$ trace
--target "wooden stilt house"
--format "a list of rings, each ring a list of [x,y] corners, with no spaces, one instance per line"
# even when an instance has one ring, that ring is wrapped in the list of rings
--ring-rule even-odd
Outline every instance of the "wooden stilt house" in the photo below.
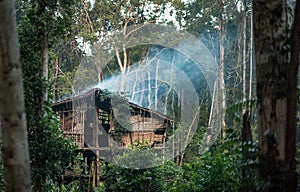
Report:
[[[166,139],[166,130],[172,127],[173,121],[166,116],[158,112],[142,107],[130,102],[128,102],[120,97],[113,99],[109,93],[100,89],[93,89],[83,94],[58,102],[53,105],[53,109],[59,116],[61,123],[61,128],[65,137],[71,137],[80,149],[88,150],[91,149],[103,149],[111,147],[115,142],[122,146],[131,145],[135,142],[141,142],[148,143],[149,146],[158,147],[164,143]]]

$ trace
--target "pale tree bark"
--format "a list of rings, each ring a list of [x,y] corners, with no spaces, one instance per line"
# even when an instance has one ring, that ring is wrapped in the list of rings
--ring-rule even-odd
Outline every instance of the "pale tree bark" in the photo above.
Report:
[[[127,54],[125,42],[120,43],[122,44],[123,59],[123,61],[122,61],[119,48],[118,45],[118,43],[115,44],[116,57],[117,57],[118,64],[120,68],[121,73],[124,74],[126,72],[128,65],[127,67],[128,58],[127,60],[128,55]],[[129,22],[133,19],[130,16],[130,15],[133,10],[134,6],[132,4],[129,9],[126,13],[126,16],[123,28],[122,27],[122,32],[124,39],[127,37],[128,33],[127,29]],[[117,22],[116,27],[117,28],[118,28],[117,25],[119,25]]]
[[[157,111],[158,107],[158,78],[159,80],[158,72],[159,68],[160,60],[158,60],[156,66],[155,81],[155,89],[154,93],[155,91],[154,95],[155,99],[154,97],[154,110]]]
[[[57,90],[56,90],[57,88],[56,83],[57,85],[57,80],[59,72],[59,62],[58,58],[56,58],[55,63],[54,74],[53,83],[52,87],[53,85],[52,95],[53,93],[54,98],[53,102],[56,102],[54,101],[58,98],[56,98],[56,94]]]
[[[30,171],[29,164],[29,154],[26,130],[26,122],[24,100],[23,92],[22,75],[20,63],[20,56],[18,47],[14,1],[6,0],[2,0],[0,3],[0,76],[0,86],[2,91],[0,93],[0,114],[2,118],[2,127],[3,147],[4,163],[5,191],[9,192],[22,191],[31,191]]]
[[[48,48],[48,43],[46,39],[43,39],[40,44],[40,53],[41,57],[42,71],[42,76],[46,82],[47,80],[48,82],[48,67],[49,63]],[[44,89],[42,95],[42,100],[43,102],[48,100],[48,91],[46,87],[45,91]]]
[[[249,93],[248,97],[249,95],[249,100],[253,99],[252,98],[252,92],[253,76],[253,10],[254,9],[250,8],[251,9],[250,18],[250,32],[249,49]],[[251,6],[252,8],[252,3]]]
[[[247,97],[247,62],[247,27],[247,4],[246,0],[244,0],[243,3],[244,8],[243,13],[243,48],[243,59],[242,66],[243,70],[242,75],[243,83],[243,102],[245,102]],[[246,111],[245,104],[243,104],[243,110],[242,114],[244,114]]]
[[[223,15],[222,17],[224,7],[223,6],[224,3],[223,0],[220,0],[219,5],[220,13],[219,20],[220,46],[220,82],[221,100],[221,104],[222,110],[225,110],[226,108],[226,97],[225,82],[224,78],[225,74],[224,75],[225,67],[224,61],[225,57],[224,45],[225,37],[225,29],[223,21]],[[221,115],[221,126],[222,124],[221,135],[222,139],[225,139],[226,137],[226,127],[225,116],[225,112],[222,112]]]
[[[169,95],[173,88],[172,84],[174,80],[173,81],[174,67],[174,63],[175,57],[176,52],[174,52],[172,58],[170,73],[171,75],[170,74],[171,79],[170,80],[171,84],[168,86],[170,86],[165,96],[164,113],[164,114],[168,114],[167,110],[170,95],[169,97]],[[174,114],[174,92],[172,92],[172,102],[171,104],[172,110],[170,114],[172,114],[171,119],[175,119]]]
[[[288,41],[286,13],[286,2],[282,0],[274,0],[270,1],[254,0],[253,4],[254,28],[254,35],[256,59],[257,98],[258,120],[258,132],[260,151],[260,176],[261,186],[260,191],[281,191],[279,192],[290,191],[285,188],[284,170],[285,168],[284,164],[286,156],[287,139],[290,139],[291,135],[286,135],[287,125],[287,77],[288,53],[286,45]]]
[[[148,88],[147,86],[148,92],[147,96],[148,100],[148,104],[147,102],[148,106],[146,107],[150,108],[151,104],[152,106],[151,93],[150,94],[151,86],[151,75],[150,71],[147,72],[148,80]]]
[[[236,74],[237,72],[236,77],[237,75],[236,79],[238,80],[234,81],[234,87],[240,86],[239,85],[241,81],[242,81],[243,77],[240,77],[240,72],[242,75],[242,65],[243,55],[242,42],[243,44],[242,40],[242,38],[243,40],[242,35],[241,35],[237,37],[237,46],[238,50],[237,55],[238,53],[237,58],[237,64],[236,69],[237,67]],[[243,23],[240,23],[238,26],[238,34],[242,34],[243,30]]]

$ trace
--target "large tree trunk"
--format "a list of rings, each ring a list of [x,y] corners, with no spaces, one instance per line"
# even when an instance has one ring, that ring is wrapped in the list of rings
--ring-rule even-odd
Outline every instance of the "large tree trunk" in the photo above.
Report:
[[[297,77],[299,61],[300,41],[300,24],[299,26],[300,18],[300,2],[297,1],[295,14],[294,19],[294,27],[292,32],[291,43],[291,58],[290,62],[288,66],[288,82],[287,109],[288,107],[287,116],[287,126],[286,137],[287,135],[285,154],[286,152],[286,157],[285,161],[286,169],[285,173],[286,183],[285,182],[286,191],[296,191],[297,181],[295,172],[296,168],[295,154],[296,152],[296,133],[297,119],[296,115],[297,111],[297,82],[298,78]]]
[[[257,106],[258,110],[258,128],[260,152],[260,179],[262,183],[261,191],[278,191],[282,192],[287,191],[284,186],[284,163],[286,156],[286,141],[287,119],[287,75],[288,53],[286,46],[288,36],[287,32],[286,9],[285,1],[279,0],[266,1],[254,0],[253,4],[254,24],[254,30],[256,61],[257,96],[258,102]]]
[[[5,186],[5,191],[9,192],[22,191],[31,191],[30,171],[29,164],[29,156],[26,129],[26,122],[24,100],[23,91],[22,74],[19,61],[20,57],[19,53],[17,37],[16,22],[14,5],[14,1],[6,0],[2,0],[0,3],[0,80],[1,84],[0,105],[0,114],[2,118],[2,128],[3,146],[4,164]]]

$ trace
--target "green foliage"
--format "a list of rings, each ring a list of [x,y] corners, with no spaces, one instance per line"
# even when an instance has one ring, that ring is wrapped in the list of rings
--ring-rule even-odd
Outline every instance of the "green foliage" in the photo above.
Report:
[[[28,133],[31,167],[31,174],[34,190],[39,191],[47,191],[51,189],[51,183],[55,184],[64,172],[64,171],[71,159],[72,152],[76,148],[70,140],[64,139],[60,127],[60,122],[57,117],[53,112],[51,108],[52,102],[51,100],[44,102],[42,99],[44,90],[49,90],[49,83],[42,76],[41,70],[42,71],[40,55],[40,42],[43,38],[38,36],[40,32],[50,30],[45,28],[41,29],[42,26],[53,27],[49,34],[55,33],[55,31],[60,29],[53,26],[59,23],[60,17],[53,18],[54,14],[58,9],[62,9],[67,12],[62,13],[65,17],[69,13],[65,6],[70,6],[69,2],[60,1],[60,7],[58,7],[57,1],[53,2],[45,1],[41,2],[31,1],[33,2],[23,3],[19,11],[21,16],[18,21],[18,26],[20,43],[21,61],[23,73],[24,85],[25,103],[27,119]],[[37,3],[40,3],[47,7],[42,14],[38,16],[38,7]],[[58,39],[52,38],[51,41],[53,43]],[[56,37],[65,34],[62,31]],[[66,25],[61,27],[66,29]],[[54,23],[49,24],[50,21]]]
[[[152,169],[141,170],[135,169],[128,169],[117,167],[115,167],[110,165],[106,168],[110,171],[106,171],[106,175],[105,179],[107,180],[111,180],[111,182],[107,182],[107,185],[105,185],[107,191],[141,191],[150,191],[148,192],[157,191],[161,191],[163,186],[162,185],[162,178],[158,177],[159,173],[158,170]]]
[[[255,172],[257,148],[255,144],[251,143],[244,143],[239,142],[236,138],[231,138],[226,142],[222,144],[216,144],[208,151],[190,163],[186,163],[183,167],[185,173],[183,177],[183,182],[179,185],[172,191],[234,191],[238,191],[246,187],[251,191],[255,191],[255,182],[256,176]],[[242,175],[242,169],[246,169],[251,176],[243,178]],[[243,158],[242,152],[243,148],[249,152],[247,156]]]
[[[165,162],[164,164],[159,166],[146,169],[130,168],[125,168],[110,164],[106,164],[103,168],[103,173],[102,177],[104,178],[103,186],[105,186],[105,191],[123,192],[128,191],[143,191],[147,192],[158,191],[168,191],[172,187],[176,186],[183,173],[181,167],[178,167],[175,163],[171,162]],[[137,146],[131,150],[125,155],[118,158],[118,164],[126,161],[126,164],[130,162],[132,166],[141,166],[142,161],[148,160],[144,158],[141,160],[141,155],[139,149],[143,149],[144,156],[147,151],[147,147],[143,146]],[[149,160],[154,159],[155,158],[149,156]],[[128,159],[129,156],[133,158]]]
[[[42,118],[35,118],[33,122],[28,123],[29,128],[33,131],[29,136],[30,156],[31,162],[32,180],[33,182],[40,181],[34,184],[34,187],[42,187],[45,191],[48,187],[47,182],[51,181],[55,182],[61,177],[72,158],[72,156],[75,146],[70,140],[63,138],[62,133],[59,127],[60,123],[56,115],[54,115],[52,109],[49,107],[44,107],[42,113]],[[41,184],[43,186],[35,186]]]
[[[41,40],[46,41],[50,44],[55,44],[59,42],[61,38],[63,38],[70,30],[72,20],[73,12],[72,7],[75,1],[71,0],[58,0],[60,1],[54,0],[34,0],[26,2],[21,1],[17,1],[17,7],[21,13],[20,12],[21,17],[19,21],[23,20],[25,18],[29,20],[31,26],[29,26],[34,33],[35,31],[35,38],[30,40],[40,44]]]
[[[181,167],[170,161],[156,167],[145,169],[126,168],[106,163],[102,168],[102,175],[103,181],[98,191],[166,191],[170,192],[174,191],[193,191],[197,192],[202,191],[256,191],[258,185],[257,178],[257,144],[252,142],[241,143],[237,132],[232,132],[225,143],[217,143],[211,147],[209,151],[198,157],[193,159],[193,161],[186,163]],[[128,153],[117,158],[117,165],[142,166],[146,161],[151,159],[155,161],[152,155],[149,158],[141,160],[141,154],[140,150],[143,149],[143,155],[147,154],[146,147],[142,145],[135,145],[133,149],[128,150]]]
[[[59,185],[57,185],[53,184],[52,187],[51,191],[56,192],[72,192],[83,191],[87,191],[92,188],[90,187],[89,189],[88,182],[88,174],[86,162],[84,160],[83,155],[80,151],[72,161],[68,167],[66,171],[70,174],[68,175],[64,175],[63,182]]]
[[[55,95],[56,99],[60,99],[66,97],[70,95],[70,91],[72,88],[72,82],[74,74],[71,73],[73,72],[68,71],[58,76],[56,80],[57,86],[59,90],[56,90],[56,94]],[[61,87],[61,85],[64,85],[64,87]]]

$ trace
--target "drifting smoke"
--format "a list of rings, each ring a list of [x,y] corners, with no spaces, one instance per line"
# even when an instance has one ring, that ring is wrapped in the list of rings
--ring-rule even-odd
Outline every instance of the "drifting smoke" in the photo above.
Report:
[[[199,97],[203,97],[208,90],[208,85],[201,71],[193,61],[183,54],[173,49],[161,47],[162,46],[154,46],[149,52],[144,60],[138,63],[136,63],[130,66],[130,70],[123,74],[117,73],[111,75],[100,83],[90,87],[90,89],[95,88],[106,89],[112,92],[117,92],[126,97],[129,101],[137,104],[143,107],[145,107],[167,114],[166,110],[167,100],[169,96],[175,94],[178,96],[179,91],[185,91],[187,95],[190,89],[195,89]],[[179,86],[183,86],[179,90]],[[86,89],[82,92],[88,91]],[[190,99],[196,99],[195,97]]]

